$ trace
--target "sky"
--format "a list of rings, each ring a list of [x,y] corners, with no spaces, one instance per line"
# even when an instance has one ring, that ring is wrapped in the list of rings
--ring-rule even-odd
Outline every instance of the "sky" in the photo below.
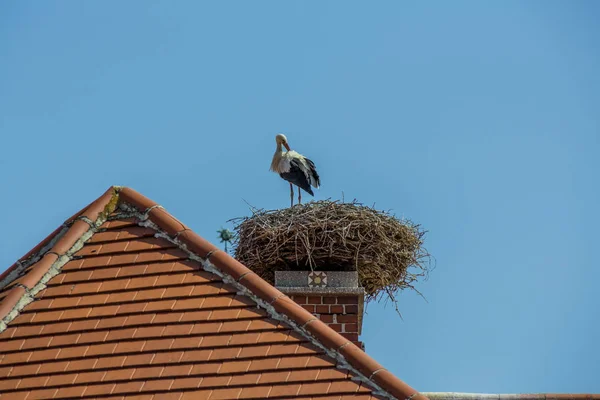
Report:
[[[600,45],[600,3],[592,1],[433,1],[429,2],[133,1],[61,1],[4,1],[0,7],[0,271],[7,268],[65,220],[113,185],[129,186],[157,202],[205,238],[217,242],[217,232],[231,218],[250,215],[248,204],[270,210],[289,206],[289,186],[269,169],[277,132],[286,133],[291,147],[314,160],[323,181],[315,199],[354,199],[412,220],[428,231],[424,244],[437,262],[428,280],[416,285],[427,300],[407,291],[399,296],[402,321],[389,304],[369,304],[361,338],[371,356],[419,391],[453,391],[499,393],[546,392],[600,392],[600,311],[598,250],[600,217]]]

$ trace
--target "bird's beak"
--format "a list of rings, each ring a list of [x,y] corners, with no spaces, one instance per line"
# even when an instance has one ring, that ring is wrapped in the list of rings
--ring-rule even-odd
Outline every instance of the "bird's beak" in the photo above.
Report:
[[[284,142],[283,145],[287,150],[288,151],[290,151],[290,148],[287,142]]]

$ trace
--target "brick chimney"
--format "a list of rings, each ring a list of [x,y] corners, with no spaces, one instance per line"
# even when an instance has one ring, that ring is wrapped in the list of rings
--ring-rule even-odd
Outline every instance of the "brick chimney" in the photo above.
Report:
[[[358,285],[358,276],[356,271],[275,271],[275,285],[277,289],[289,296],[297,303],[316,316],[325,323],[345,337],[364,349],[363,343],[358,340],[361,333],[365,290]]]

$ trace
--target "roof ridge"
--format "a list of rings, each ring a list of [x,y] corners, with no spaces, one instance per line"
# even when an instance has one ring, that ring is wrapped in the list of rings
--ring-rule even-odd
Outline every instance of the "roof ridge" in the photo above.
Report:
[[[132,189],[112,186],[102,196],[71,218],[0,276],[0,285],[3,279],[12,281],[25,268],[32,266],[20,283],[11,288],[6,297],[0,300],[0,333],[6,327],[46,284],[51,278],[60,273],[61,269],[108,218],[119,205],[124,214],[137,217],[140,225],[156,230],[155,236],[168,240],[187,252],[192,260],[199,262],[206,271],[213,273],[239,290],[241,294],[251,298],[274,318],[284,321],[346,368],[356,373],[359,380],[375,388],[374,394],[401,400],[427,400],[427,398],[389,372],[353,343],[339,334],[248,268],[195,233],[156,203]],[[27,259],[27,267],[22,266]]]
[[[116,209],[120,187],[112,186],[103,195],[67,220],[63,224],[3,273],[0,277],[0,289],[10,285],[14,280],[19,278],[19,274],[28,268],[32,268],[22,277],[21,282],[14,285],[0,301],[0,332],[6,329],[8,323],[18,316],[20,311],[28,304],[32,302],[35,295],[45,288],[45,283],[59,273],[63,265],[70,261],[72,257],[105,221],[110,213]]]

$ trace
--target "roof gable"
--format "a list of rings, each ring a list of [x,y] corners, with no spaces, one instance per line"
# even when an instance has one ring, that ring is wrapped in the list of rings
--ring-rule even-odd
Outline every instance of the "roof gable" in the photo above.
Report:
[[[128,398],[139,394],[176,399],[314,398],[331,399],[412,398],[420,395],[384,369],[362,351],[238,262],[197,235],[153,202],[130,189],[111,188],[100,198],[73,217],[0,277],[0,393],[10,394],[11,399],[94,397]]]

